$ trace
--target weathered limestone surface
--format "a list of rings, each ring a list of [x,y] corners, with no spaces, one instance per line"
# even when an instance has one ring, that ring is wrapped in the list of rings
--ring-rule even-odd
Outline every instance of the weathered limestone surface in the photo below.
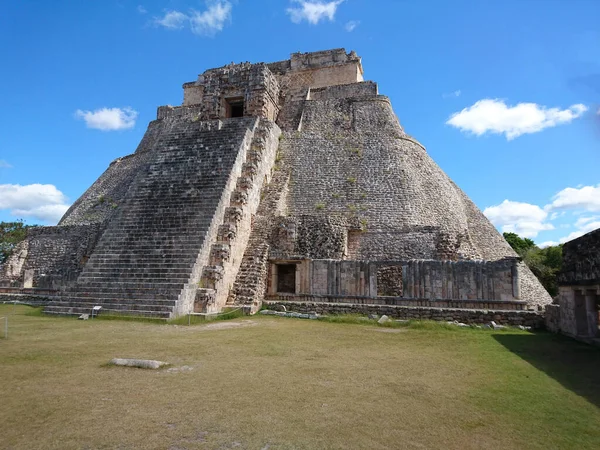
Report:
[[[73,225],[50,227],[37,227],[29,228],[27,232],[27,239],[20,243],[6,263],[2,284],[12,286],[22,286],[25,274],[31,271],[33,278],[33,285],[42,289],[51,288],[58,289],[66,283],[76,280],[92,252],[102,231],[102,224],[93,224],[89,225]]]
[[[546,325],[549,330],[562,333],[582,340],[600,343],[599,315],[600,307],[600,229],[589,233],[579,238],[566,243],[563,247],[563,264],[561,272],[558,277],[559,287],[558,305],[552,305],[550,312],[546,317]]]
[[[184,86],[183,106],[161,106],[134,154],[115,160],[64,216],[58,226],[34,230],[0,270],[0,284],[54,290],[47,313],[78,314],[99,303],[105,311],[165,318],[192,312],[217,312],[227,304],[257,312],[265,296],[279,295],[276,266],[284,265],[287,281],[281,285],[295,295],[323,295],[336,311],[352,296],[379,309],[383,297],[390,307],[426,300],[447,301],[448,308],[461,309],[456,305],[512,309],[542,307],[552,300],[488,220],[431,159],[422,145],[403,131],[387,97],[379,95],[377,83],[363,80],[362,61],[355,53],[338,50],[292,54],[289,60],[272,63],[241,63],[208,70]]]
[[[522,311],[488,310],[471,309],[401,306],[366,304],[352,304],[321,302],[296,302],[290,301],[282,302],[266,300],[265,305],[272,309],[284,306],[287,311],[294,311],[299,313],[338,314],[386,315],[396,319],[434,320],[441,321],[456,321],[468,324],[488,324],[492,321],[504,325],[516,326],[520,325],[535,328],[544,328],[544,316],[538,312]]]
[[[51,303],[46,312],[75,314],[86,311],[94,304],[102,304],[105,310],[157,317],[168,317],[192,310],[196,291],[204,270],[209,264],[211,245],[215,242],[233,191],[240,176],[258,119],[245,118],[206,122],[180,117],[165,118],[152,162],[133,180],[123,204],[111,220],[75,285],[69,287],[62,300]]]
[[[384,282],[386,292],[393,296],[395,288],[403,293],[397,297],[439,300],[444,299],[473,300],[520,301],[515,259],[508,259],[491,262],[481,261],[444,261],[422,260],[394,261],[324,260],[314,260],[302,259],[296,266],[298,288],[296,293],[305,294],[375,297],[385,295],[381,293],[379,283]],[[274,283],[269,293],[274,295],[277,291]]]
[[[563,263],[561,272],[558,277],[559,283],[563,285],[576,285],[599,284],[600,276],[600,229],[586,234],[563,245]]]
[[[458,261],[465,260],[480,260],[493,261],[517,256],[487,219],[430,158],[421,144],[405,134],[394,114],[388,99],[377,94],[375,89],[361,90],[358,97],[339,98],[344,91],[355,94],[347,85],[318,89],[317,100],[305,100],[299,130],[286,133],[286,145],[281,147],[284,161],[289,167],[292,182],[288,198],[288,216],[281,219],[278,235],[273,237],[271,259],[318,258],[379,260],[425,259]],[[525,265],[520,263],[518,270],[522,285],[520,298],[534,305],[542,306],[551,302],[550,297]]]

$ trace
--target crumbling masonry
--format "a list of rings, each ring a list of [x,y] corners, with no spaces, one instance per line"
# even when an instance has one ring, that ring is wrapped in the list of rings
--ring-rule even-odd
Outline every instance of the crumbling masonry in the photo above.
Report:
[[[429,157],[424,147],[401,128],[387,97],[379,95],[376,83],[364,80],[361,59],[353,52],[338,50],[292,55],[290,60],[267,64],[233,64],[203,72],[196,81],[184,84],[184,105],[160,107],[135,153],[116,160],[68,211],[57,226],[33,229],[2,269],[3,295],[34,297],[46,301],[47,314],[80,314],[99,304],[106,312],[168,318],[194,312],[217,312],[234,305],[254,314],[263,304],[283,303],[292,309],[342,312],[381,311],[397,317],[457,318],[475,322],[489,318],[514,323],[538,322],[538,312],[552,299],[481,212]]]

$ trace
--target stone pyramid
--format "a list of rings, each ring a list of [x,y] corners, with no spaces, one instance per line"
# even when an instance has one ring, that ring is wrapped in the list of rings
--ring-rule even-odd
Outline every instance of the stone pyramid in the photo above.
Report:
[[[33,229],[3,268],[4,292],[35,297],[47,304],[46,313],[80,314],[99,304],[104,311],[167,319],[189,313],[217,313],[227,308],[241,308],[252,314],[264,304],[280,304],[299,311],[362,312],[378,311],[403,317],[447,318],[448,314],[434,311],[463,311],[457,317],[475,317],[478,310],[510,311],[513,315],[543,308],[552,299],[483,214],[432,160],[423,145],[403,131],[387,97],[379,95],[376,83],[364,80],[361,59],[353,52],[340,49],[320,52],[291,54],[291,59],[269,64],[233,64],[204,72],[196,81],[184,84],[184,105],[160,107],[134,154],[116,160],[65,214],[58,226]]]

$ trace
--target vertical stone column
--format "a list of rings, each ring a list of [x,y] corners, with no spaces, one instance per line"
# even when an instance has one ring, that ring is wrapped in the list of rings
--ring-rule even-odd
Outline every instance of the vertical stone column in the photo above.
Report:
[[[366,280],[368,281],[367,295],[372,298],[377,297],[377,267],[375,263],[370,262],[367,266]]]
[[[514,263],[511,267],[512,282],[513,296],[516,300],[520,300],[521,295],[520,290],[520,280],[518,267],[516,263]]]
[[[24,277],[23,288],[33,288],[34,273],[34,269],[28,269],[24,271]]]

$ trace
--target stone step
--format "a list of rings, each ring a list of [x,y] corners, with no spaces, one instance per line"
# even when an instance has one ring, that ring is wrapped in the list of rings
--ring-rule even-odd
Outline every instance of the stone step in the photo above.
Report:
[[[130,254],[166,254],[170,253],[185,254],[197,254],[200,249],[200,245],[196,244],[172,244],[164,242],[165,243],[157,243],[155,245],[140,243],[141,244],[129,243],[126,247],[116,244],[111,244],[103,246],[102,250],[109,253]]]
[[[147,264],[152,264],[169,265],[174,263],[193,264],[196,260],[197,255],[191,256],[186,256],[170,254],[162,254],[164,255],[154,254],[126,255],[115,253],[109,253],[105,254],[96,254],[92,256],[88,262],[93,267],[98,265],[115,264],[119,264],[130,265],[135,263],[140,265]]]
[[[135,310],[158,311],[171,312],[175,304],[164,305],[156,304],[141,303],[133,301],[124,303],[116,301],[114,302],[107,302],[105,298],[98,301],[93,301],[93,299],[87,298],[85,299],[72,301],[53,301],[48,306],[55,308],[77,307],[78,308],[87,308],[91,310],[94,306],[101,306],[115,310]]]
[[[134,301],[138,301],[146,305],[166,307],[174,307],[178,303],[176,299],[145,298],[137,297],[132,299],[128,298],[115,296],[111,297],[103,297],[79,296],[75,295],[66,295],[50,303],[53,304],[64,302],[73,304],[69,306],[76,306],[81,304],[85,304],[99,302],[106,305],[117,304],[131,303]]]
[[[174,275],[170,274],[155,275],[151,274],[141,274],[137,273],[129,274],[119,274],[115,275],[109,274],[100,274],[96,276],[93,274],[86,273],[79,276],[77,280],[79,283],[86,284],[98,282],[110,283],[119,282],[136,282],[140,283],[149,282],[157,283],[158,282],[179,283],[186,284],[190,279],[191,274]]]
[[[133,316],[162,319],[168,319],[171,315],[171,311],[157,311],[135,310],[122,310],[107,308],[103,308],[100,313],[101,314],[107,315],[111,314],[125,316]],[[90,314],[91,310],[87,308],[77,307],[53,307],[49,305],[44,310],[45,314],[55,315],[76,316],[83,314]]]
[[[135,266],[140,270],[155,271],[174,269],[185,271],[190,271],[194,265],[193,263],[171,263],[167,264],[161,263],[140,263]],[[101,264],[88,262],[85,269],[92,271],[96,269],[104,270],[106,268],[117,271],[120,270],[126,270],[131,268],[131,264],[127,263],[119,263]]]
[[[137,290],[107,291],[103,289],[88,290],[84,290],[82,286],[77,288],[73,288],[72,291],[64,293],[60,298],[67,299],[119,299],[120,301],[127,300],[143,300],[144,302],[159,301],[176,301],[181,290],[173,291],[169,293],[160,293],[153,291],[145,292],[141,290]]]
[[[117,268],[108,265],[103,267],[90,268],[86,267],[86,274],[91,275],[95,274],[102,275],[102,274],[133,275],[138,274],[148,276],[168,276],[172,275],[179,276],[186,275],[191,272],[191,268],[188,267],[184,268],[172,268],[166,267],[162,268],[146,269],[141,267]]]
[[[198,254],[199,248],[195,249],[179,248],[171,248],[167,247],[163,248],[146,248],[136,247],[122,248],[114,247],[116,248],[107,247],[109,248],[104,248],[93,254],[92,258],[96,256],[113,255],[117,255],[124,258],[128,256],[134,257],[139,255],[141,257],[145,256],[150,257],[155,256],[162,257],[166,257],[170,256],[174,258],[177,256],[182,257],[196,255]]]
[[[149,282],[144,282],[132,280],[113,280],[114,282],[111,286],[107,286],[105,282],[93,281],[79,283],[76,285],[78,290],[82,288],[87,290],[100,289],[107,290],[111,288],[122,291],[135,290],[151,292],[151,291],[162,292],[171,292],[177,290],[181,290],[186,283],[182,282]]]

